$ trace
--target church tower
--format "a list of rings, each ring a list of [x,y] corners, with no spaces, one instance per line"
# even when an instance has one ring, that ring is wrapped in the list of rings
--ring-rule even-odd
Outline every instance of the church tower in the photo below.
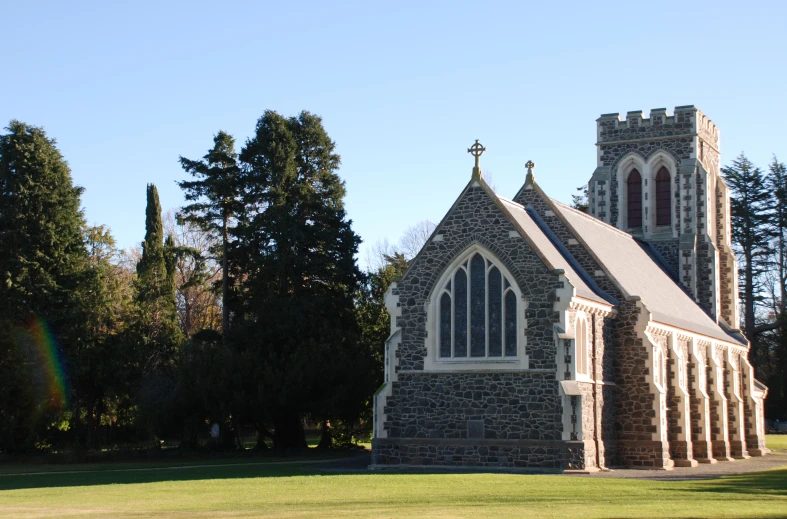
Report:
[[[597,119],[597,167],[588,185],[588,197],[590,214],[646,242],[659,254],[698,303],[718,322],[723,322],[735,330],[740,327],[737,280],[737,264],[731,245],[730,206],[729,189],[719,173],[719,135],[715,124],[693,105],[676,107],[672,116],[665,108],[652,109],[649,118],[644,118],[642,111],[628,112],[624,121],[618,113],[604,114]]]

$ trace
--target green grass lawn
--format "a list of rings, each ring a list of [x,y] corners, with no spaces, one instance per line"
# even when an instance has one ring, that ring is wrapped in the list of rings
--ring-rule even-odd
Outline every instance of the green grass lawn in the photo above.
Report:
[[[115,470],[111,467],[65,474],[9,475],[0,476],[0,516],[16,517],[290,517],[469,517],[480,519],[488,517],[787,517],[787,468],[702,481],[649,481],[567,476],[497,474],[389,474],[385,473],[333,474],[321,471],[320,465],[297,462],[293,464],[240,463],[183,469],[137,464],[138,470]],[[780,438],[768,437],[770,448],[787,448]]]

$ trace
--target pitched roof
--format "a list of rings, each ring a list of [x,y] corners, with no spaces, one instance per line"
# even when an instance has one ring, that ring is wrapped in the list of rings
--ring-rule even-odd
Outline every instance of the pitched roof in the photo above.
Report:
[[[520,204],[496,195],[499,200],[521,230],[551,265],[554,269],[562,269],[566,277],[575,289],[578,296],[607,305],[612,304],[594,284],[570,256],[567,251],[548,236],[548,228],[541,226],[527,210]]]
[[[617,284],[625,296],[639,296],[647,309],[651,312],[651,317],[654,321],[726,341],[740,342],[740,339],[727,333],[716,323],[710,317],[640,245],[632,236],[595,218],[552,199],[553,205],[581,241]]]

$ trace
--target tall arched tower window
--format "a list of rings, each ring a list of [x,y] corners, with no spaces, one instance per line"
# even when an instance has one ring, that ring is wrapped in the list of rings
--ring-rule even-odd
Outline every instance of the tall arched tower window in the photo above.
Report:
[[[517,295],[511,281],[490,258],[477,252],[461,262],[445,279],[439,290],[437,338],[440,359],[485,358],[517,357]]]
[[[662,166],[659,170],[655,178],[656,184],[656,226],[663,226],[671,224],[671,198],[670,175],[666,167]]]
[[[642,227],[642,181],[640,172],[636,169],[632,169],[627,178],[627,202],[628,228]]]

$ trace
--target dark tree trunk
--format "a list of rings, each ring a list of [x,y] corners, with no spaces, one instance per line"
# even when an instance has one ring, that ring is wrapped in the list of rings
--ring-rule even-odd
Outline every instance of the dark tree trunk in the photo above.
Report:
[[[746,262],[744,275],[745,279],[745,286],[744,290],[745,294],[744,308],[745,330],[745,334],[751,344],[749,355],[749,360],[756,370],[760,368],[758,356],[757,338],[755,326],[754,307],[754,292],[753,283],[754,277],[753,270],[751,248],[745,249],[745,260]]]
[[[329,420],[323,420],[322,423],[321,435],[321,439],[318,445],[318,449],[329,449],[332,445],[332,432]]]
[[[304,428],[302,420],[297,412],[287,410],[277,413],[274,417],[274,447],[281,450],[294,449],[301,449],[307,447]]]
[[[229,329],[229,310],[228,303],[229,281],[229,272],[227,256],[228,230],[228,217],[226,214],[223,219],[222,236],[222,332],[223,342],[226,347],[227,343],[227,339],[226,339]]]
[[[86,430],[85,447],[89,450],[94,448],[95,438],[95,396],[91,393],[88,398],[86,410]]]

